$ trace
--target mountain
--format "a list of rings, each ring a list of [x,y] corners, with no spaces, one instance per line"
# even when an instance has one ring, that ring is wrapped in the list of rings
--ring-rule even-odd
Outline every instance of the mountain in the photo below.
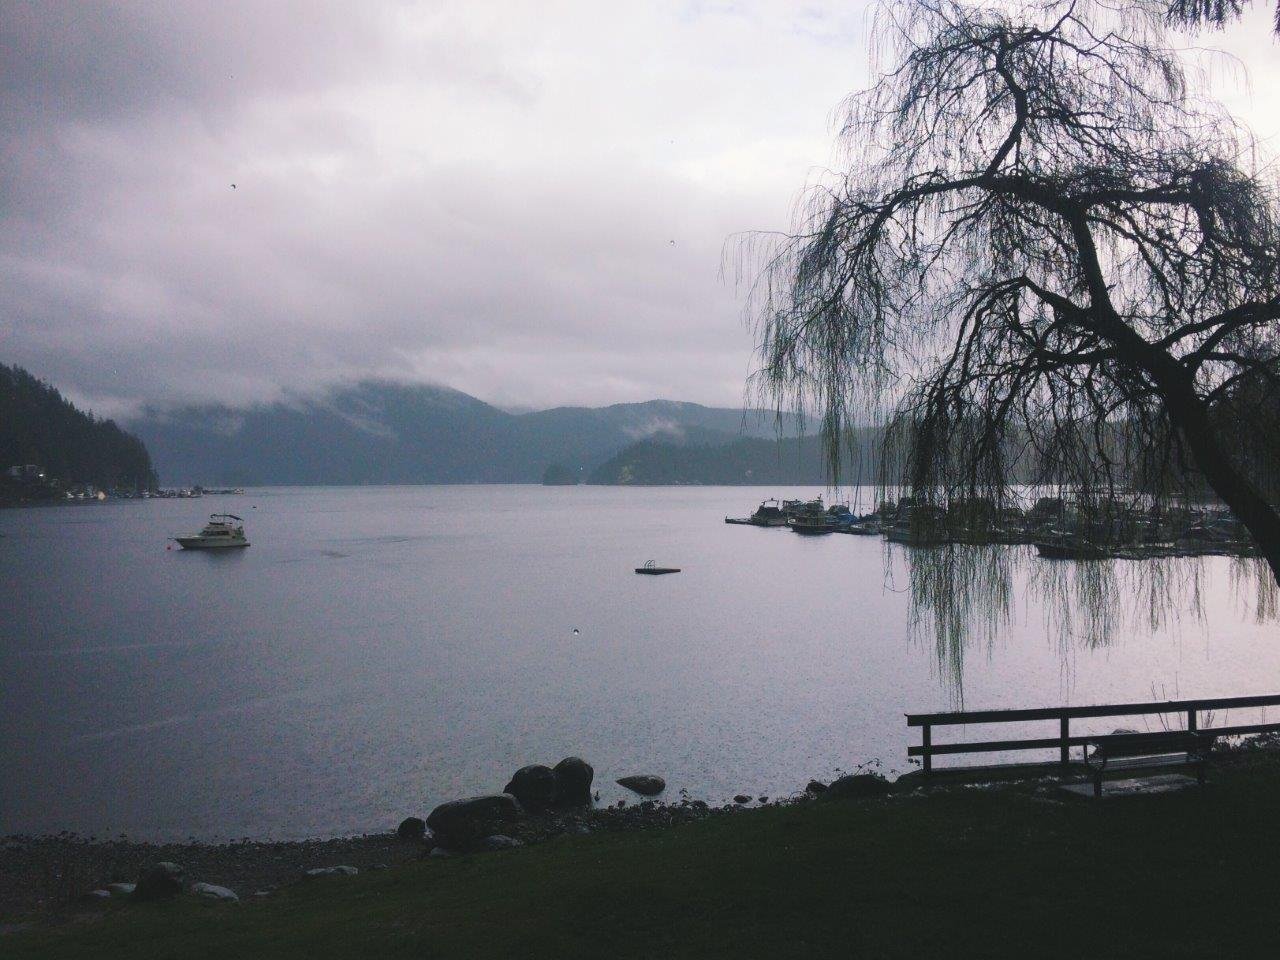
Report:
[[[657,436],[680,442],[727,443],[743,436],[770,437],[796,429],[790,418],[662,400],[595,408],[567,407],[511,414],[451,388],[366,381],[330,390],[319,397],[300,397],[239,409],[216,404],[172,409],[150,408],[130,424],[151,449],[160,474],[167,483],[200,483],[217,485],[504,482],[540,482],[549,466],[558,464],[575,476],[587,476],[599,464],[635,441]]]
[[[104,488],[153,489],[156,485],[156,476],[145,444],[110,420],[101,420],[77,408],[54,388],[21,368],[0,365],[0,473],[15,467],[36,466],[49,483],[88,484]]]
[[[828,479],[824,449],[818,437],[808,436],[801,438],[743,438],[724,443],[677,442],[661,439],[644,440],[628,446],[594,470],[587,481],[594,484],[649,485],[824,485]],[[861,477],[856,470],[850,470],[844,480],[868,482],[874,479],[874,434],[866,430],[858,435]]]

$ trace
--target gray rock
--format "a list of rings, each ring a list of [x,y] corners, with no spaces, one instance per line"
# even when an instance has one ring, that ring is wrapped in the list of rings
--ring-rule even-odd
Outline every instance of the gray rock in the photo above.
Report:
[[[156,863],[144,868],[140,873],[135,888],[134,897],[140,900],[158,900],[174,897],[182,892],[185,876],[182,867],[174,863],[165,861]]]
[[[568,806],[577,806],[590,805],[592,801],[591,787],[595,770],[584,760],[577,757],[567,757],[558,762],[553,769],[558,788],[557,803]]]
[[[353,866],[345,865],[334,866],[309,869],[304,872],[304,877],[310,879],[318,879],[322,878],[354,876],[358,874],[358,869]]]
[[[804,791],[809,794],[818,795],[825,793],[828,789],[828,785],[820,781],[814,780],[810,780]]]
[[[514,796],[524,808],[534,812],[545,810],[553,805],[558,800],[559,788],[557,776],[551,768],[543,765],[530,765],[518,769],[504,789],[504,793]]]
[[[447,802],[435,808],[427,818],[427,824],[441,845],[448,847],[464,847],[472,841],[495,833],[497,828],[518,820],[524,814],[521,805],[512,795],[504,793],[475,797]]]
[[[665,790],[666,784],[663,778],[653,775],[633,775],[624,777],[616,781],[618,785],[644,796],[654,796]]]
[[[369,867],[369,870],[374,871],[381,871],[389,869],[388,865],[384,863],[375,863]]]
[[[227,902],[238,902],[240,897],[227,887],[201,882],[191,884],[190,893],[196,896],[206,899]]]
[[[495,851],[511,849],[523,846],[521,841],[506,835],[496,834],[481,838],[475,845],[475,849],[483,851]]]
[[[420,841],[424,839],[426,832],[426,824],[424,820],[418,817],[408,817],[401,822],[397,828],[396,835],[398,839],[408,841]]]
[[[890,791],[890,785],[884,778],[873,774],[854,774],[841,777],[834,781],[823,794],[823,799],[852,799],[882,796]]]
[[[129,896],[135,893],[136,888],[136,884],[119,882],[108,884],[107,889],[113,896]]]
[[[734,802],[741,805],[749,803],[753,799],[749,796],[744,794],[739,794],[734,797]]]

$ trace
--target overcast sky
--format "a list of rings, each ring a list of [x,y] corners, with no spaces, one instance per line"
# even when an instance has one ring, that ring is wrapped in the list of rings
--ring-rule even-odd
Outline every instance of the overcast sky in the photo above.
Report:
[[[737,405],[753,345],[742,316],[742,290],[720,273],[724,243],[736,231],[785,228],[798,188],[831,158],[831,109],[868,79],[864,4],[451,2],[12,2],[0,0],[0,360],[21,364],[104,414],[121,414],[140,401],[251,401],[368,375],[443,383],[503,405],[601,404],[661,397]],[[1280,47],[1266,32],[1268,12],[1259,6],[1245,23],[1197,42],[1232,49],[1250,70],[1249,86],[1229,70],[1217,72],[1219,92],[1274,150],[1280,147]]]

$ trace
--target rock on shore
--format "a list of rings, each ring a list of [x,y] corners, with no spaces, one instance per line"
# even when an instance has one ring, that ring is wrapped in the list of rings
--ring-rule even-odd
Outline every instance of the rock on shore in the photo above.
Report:
[[[513,795],[527,811],[536,813],[556,807],[586,806],[592,802],[591,787],[594,776],[594,768],[580,757],[566,757],[552,768],[537,764],[525,766],[517,770],[505,787],[503,792]]]
[[[228,888],[204,882],[192,883],[190,893],[200,898],[226,902],[238,902],[239,896]]]
[[[184,884],[184,872],[182,867],[170,861],[161,861],[144,868],[138,876],[133,896],[140,900],[158,900],[174,897],[182,892]]]
[[[418,817],[412,816],[404,819],[397,827],[396,833],[397,839],[408,841],[420,841],[425,838],[426,830],[426,822]]]
[[[632,775],[618,779],[615,783],[643,796],[654,796],[664,791],[666,787],[665,779],[655,775]]]
[[[558,762],[553,769],[559,789],[558,804],[568,806],[583,806],[590,805],[592,801],[591,790],[594,774],[594,768],[580,757],[567,757]]]
[[[515,797],[506,793],[475,797],[447,802],[435,808],[425,822],[443,847],[463,847],[483,837],[499,832],[499,828],[520,819],[524,811]]]
[[[555,773],[551,768],[544,765],[534,764],[518,769],[504,788],[504,793],[514,796],[524,808],[532,812],[539,812],[549,808],[555,804],[559,796],[559,784]]]

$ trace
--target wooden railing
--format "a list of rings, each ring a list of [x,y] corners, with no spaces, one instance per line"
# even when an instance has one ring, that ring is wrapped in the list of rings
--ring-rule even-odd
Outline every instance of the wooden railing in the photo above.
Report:
[[[1072,746],[1086,746],[1093,737],[1070,734],[1070,720],[1081,718],[1167,714],[1186,714],[1186,729],[1214,736],[1229,736],[1280,730],[1280,722],[1223,727],[1201,728],[1198,723],[1200,712],[1262,707],[1280,705],[1280,694],[1273,695],[1084,706],[954,712],[906,715],[908,727],[922,727],[922,743],[908,747],[908,756],[922,758],[923,772],[931,773],[933,756],[988,752],[1059,749],[1061,766],[1069,765],[1069,751]],[[937,744],[932,743],[932,729],[938,726],[1059,720],[1059,736],[1018,740],[977,741]]]

